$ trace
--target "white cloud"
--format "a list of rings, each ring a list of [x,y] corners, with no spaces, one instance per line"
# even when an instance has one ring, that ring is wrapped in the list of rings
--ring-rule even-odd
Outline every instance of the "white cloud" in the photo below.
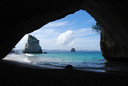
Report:
[[[94,24],[96,23],[94,19],[89,16],[86,12],[82,12],[82,10],[71,15],[67,16],[63,19],[51,22],[45,25],[38,30],[35,31],[31,33],[30,34],[34,36],[39,40],[40,40],[40,44],[43,50],[44,49],[64,49],[69,50],[73,47],[77,48],[75,49],[90,50],[100,50],[100,43],[99,45],[100,39],[100,35],[94,32],[90,27]],[[27,40],[28,35],[25,35],[21,40],[16,46],[16,48],[21,49],[23,49]],[[86,27],[88,28],[85,28]]]
[[[58,27],[64,26],[68,24],[68,21],[53,21],[55,22],[51,22],[47,24],[44,26],[42,27],[47,28],[53,27],[51,28],[55,27],[53,28]]]
[[[95,20],[93,19],[91,19],[86,22],[95,22]]]
[[[61,33],[63,29],[59,29],[57,30],[58,27],[61,28],[64,26],[65,26],[69,23],[66,21],[53,21],[55,22],[51,22],[47,24],[43,27],[31,33],[30,34],[34,36],[39,40],[40,40],[40,44],[43,50],[44,49],[55,49],[57,46],[56,39],[60,33]],[[24,48],[27,41],[28,35],[28,34],[24,36],[19,42],[16,46],[17,49],[23,49]]]
[[[91,28],[83,28],[75,27],[75,25],[70,23],[73,23],[71,22],[69,23],[68,21],[53,21],[55,22],[51,22],[44,26],[38,30],[35,31],[31,33],[30,34],[34,36],[39,40],[40,40],[40,44],[43,50],[44,49],[49,49],[47,50],[54,49],[62,49],[69,50],[73,47],[76,47],[74,48],[81,50],[79,49],[86,50],[100,50],[99,43],[99,35],[96,34],[98,33],[93,32]],[[17,49],[22,49],[24,48],[27,41],[28,34],[27,36],[26,34],[16,46]]]
[[[100,50],[100,35],[96,35],[98,36],[93,36],[80,38],[75,38],[75,41],[76,49],[81,50]]]
[[[100,50],[100,34],[98,34],[95,32],[91,30],[93,29],[89,28],[83,28],[75,30],[74,29],[75,35],[75,43],[76,47],[75,45],[76,49],[81,50],[79,49],[84,50]]]
[[[95,32],[91,30],[93,29],[89,28],[80,28],[82,29],[78,29],[74,30],[75,34],[75,37],[78,37],[76,38],[81,37],[79,38],[83,37],[86,37],[95,35],[99,35]]]
[[[86,50],[100,50],[100,43],[99,45],[100,39],[100,35],[97,34],[90,29],[92,28],[85,28],[70,30],[68,30],[63,33],[61,32],[63,31],[60,31],[64,29],[59,29],[61,30],[59,31],[55,29],[44,29],[42,28],[32,33],[29,34],[36,36],[35,37],[40,40],[40,44],[43,50],[44,49],[67,49],[65,50],[69,49],[69,51],[72,47],[76,47],[74,48],[81,50],[79,49]],[[27,36],[26,34],[16,46],[17,49],[22,49],[24,48],[27,41],[28,34]]]
[[[58,36],[57,41],[58,44],[64,46],[68,46],[73,47],[74,45],[74,32],[71,30],[69,30],[64,33],[62,33]]]
[[[40,39],[42,38],[47,39],[45,38],[49,39],[54,38],[59,35],[59,32],[57,30],[53,29],[44,29],[42,28],[38,30],[32,33],[30,33]]]

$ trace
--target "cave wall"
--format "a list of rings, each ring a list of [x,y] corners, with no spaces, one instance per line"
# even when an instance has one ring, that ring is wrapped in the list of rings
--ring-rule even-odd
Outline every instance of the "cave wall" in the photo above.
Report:
[[[1,59],[5,57],[24,35],[28,33],[38,29],[49,22],[52,21],[62,18],[69,14],[73,13],[81,9],[85,10],[101,25],[102,29],[101,42],[100,41],[101,45],[102,54],[105,58],[106,59],[110,61],[120,61],[120,60],[124,61],[128,61],[128,53],[127,55],[128,48],[127,43],[128,45],[128,37],[127,30],[128,26],[127,22],[128,18],[127,16],[128,12],[127,13],[128,7],[127,2],[123,0],[119,1],[99,0],[67,0],[69,1],[63,0],[56,0],[52,1],[44,0],[16,0],[10,1],[2,0],[4,1],[0,1],[0,6],[1,6],[0,10],[1,12],[0,22],[1,20],[0,31],[1,40],[0,45],[0,57]]]
[[[74,13],[74,12],[79,10],[81,5],[81,0],[74,0],[72,3],[72,0],[68,0],[68,2],[64,0],[63,1],[57,0],[52,1],[44,0],[16,0],[10,1],[2,0],[0,3],[1,8],[0,9],[1,13],[0,20],[1,21],[0,28],[0,35],[1,39],[0,46],[0,59],[4,58],[11,50],[19,41],[24,35],[38,29],[49,22],[58,19],[62,18],[69,14]]]
[[[126,2],[122,0],[123,1],[97,1],[91,0],[89,1],[85,1],[84,6],[83,4],[84,8],[83,9],[89,12],[101,26],[102,27],[101,36],[101,40],[100,42],[102,54],[106,60],[111,61],[124,61],[128,62],[128,45],[128,26],[127,22],[128,16],[127,18],[128,13],[126,11],[128,10],[128,6]]]

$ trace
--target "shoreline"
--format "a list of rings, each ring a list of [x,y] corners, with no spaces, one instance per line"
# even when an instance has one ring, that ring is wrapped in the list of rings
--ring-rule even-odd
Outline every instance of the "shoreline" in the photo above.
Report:
[[[28,68],[41,69],[50,69],[52,68],[43,67],[39,67],[41,66],[34,65],[30,63],[24,62],[20,61],[22,62],[18,61],[17,61],[10,59],[2,59],[4,60],[0,61],[1,64],[1,62],[5,64],[5,63],[18,67],[23,67]]]
[[[7,66],[21,68],[28,68],[29,70],[29,68],[42,70],[42,69],[46,70],[44,69],[48,70],[46,69],[51,70],[65,70],[65,67],[61,68],[63,67],[59,68],[61,67],[55,68],[57,67],[53,67],[43,66],[45,65],[41,66],[35,65],[31,63],[24,62],[20,61],[22,62],[18,61],[17,61],[10,59],[4,59],[0,61],[0,65],[4,64],[3,65],[3,66],[6,65]],[[76,69],[72,69],[78,71],[89,72],[102,73],[111,73],[124,74],[128,74],[128,71],[114,70],[104,70],[106,72],[101,72],[96,70],[98,69],[91,69],[93,68],[87,69],[89,68],[85,69],[81,69],[77,68]],[[100,69],[102,70],[104,69]]]
[[[128,84],[127,85],[128,77],[128,73],[121,73],[117,72],[113,73],[105,73],[95,72],[85,71],[65,69],[49,69],[37,67],[30,65],[20,63],[11,61],[7,61],[3,60],[1,61],[0,62],[0,75],[1,79],[0,86],[13,86],[15,85],[20,86],[31,85],[40,86],[44,85],[51,86],[73,86],[75,85],[80,86],[84,85],[91,86],[106,86],[111,85],[116,86],[114,85],[127,86]]]
[[[82,67],[74,67],[74,70],[85,71],[86,73],[86,71],[90,72],[105,73],[128,73],[128,64],[125,63],[121,64],[123,63],[118,64],[118,62],[106,62],[104,63],[105,67],[97,68],[93,67],[95,68],[86,67],[80,68]],[[51,65],[47,64],[49,65],[45,64],[47,65],[43,64],[39,65],[31,63],[31,62],[17,61],[14,59],[3,58],[5,59],[1,60],[6,63],[14,64],[15,65],[19,67],[36,68],[34,69],[65,69],[65,67],[66,65],[62,67],[63,66],[57,66]],[[117,67],[115,67],[116,64]]]

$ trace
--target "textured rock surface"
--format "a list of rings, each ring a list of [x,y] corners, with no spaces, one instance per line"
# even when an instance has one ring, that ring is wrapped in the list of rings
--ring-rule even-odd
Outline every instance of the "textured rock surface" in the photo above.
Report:
[[[42,50],[39,44],[39,40],[33,36],[32,35],[28,35],[28,40],[23,51],[23,53],[42,53]]]
[[[101,48],[103,55],[107,60],[118,61],[128,61],[128,34],[128,23],[127,25],[128,17],[128,11],[127,13],[128,7],[127,2],[124,0],[120,0],[116,1],[110,0],[71,0],[65,1],[67,0],[56,0],[52,1],[44,0],[16,0],[10,1],[2,0],[0,4],[1,17],[0,18],[1,23],[0,28],[0,35],[2,42],[0,42],[0,53],[1,59],[7,55],[16,44],[25,34],[33,31],[40,28],[42,26],[51,21],[62,18],[69,14],[73,13],[78,10],[82,9],[87,11],[91,16],[95,18],[95,19],[101,26],[104,30],[102,31],[101,44]],[[7,34],[7,35],[3,37],[3,34]]]
[[[127,25],[128,18],[126,10],[128,10],[128,6],[124,0],[122,1],[99,1],[101,0],[97,1],[92,0],[90,1],[85,1],[83,9],[84,9],[89,12],[102,27],[103,28],[101,38],[101,43],[100,41],[101,46],[102,54],[105,58],[106,59],[110,61],[126,61],[128,62],[128,31],[128,23]]]

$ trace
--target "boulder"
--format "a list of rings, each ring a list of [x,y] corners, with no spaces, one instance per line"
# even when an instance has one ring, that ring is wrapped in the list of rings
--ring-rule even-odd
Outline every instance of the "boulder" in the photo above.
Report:
[[[32,35],[28,35],[28,40],[23,51],[23,53],[42,53],[42,50],[40,45],[39,44],[39,40],[33,36]]]
[[[73,48],[72,47],[71,52],[76,52],[75,48]]]
[[[43,52],[43,54],[47,54],[47,52]]]
[[[70,70],[74,68],[72,65],[68,65],[64,67],[66,68],[64,69],[66,69]]]

